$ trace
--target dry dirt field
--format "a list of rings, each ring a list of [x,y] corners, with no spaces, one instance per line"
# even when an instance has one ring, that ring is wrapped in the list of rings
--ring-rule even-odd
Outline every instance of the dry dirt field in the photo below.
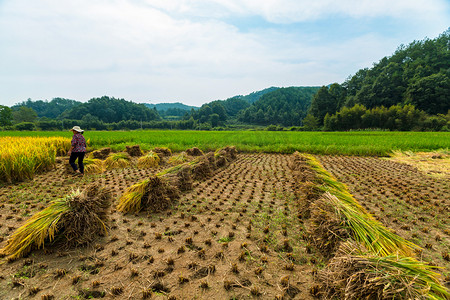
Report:
[[[324,258],[309,245],[304,236],[305,228],[298,216],[295,194],[298,186],[288,165],[291,155],[275,154],[239,154],[236,160],[226,167],[216,170],[212,177],[202,182],[195,182],[193,190],[183,193],[176,206],[162,213],[125,215],[112,210],[109,235],[98,239],[97,243],[88,247],[73,249],[53,247],[33,251],[26,257],[0,265],[0,299],[85,299],[89,298],[120,299],[230,299],[312,299],[311,291],[315,286],[313,274],[324,265]],[[377,158],[333,156],[318,156],[324,167],[349,187],[353,194],[367,210],[400,235],[424,248],[423,259],[444,268],[438,271],[449,277],[450,262],[444,258],[450,247],[450,187],[447,178],[433,178],[410,166]],[[89,175],[82,178],[66,175],[63,164],[58,164],[55,170],[35,176],[33,180],[12,185],[5,185],[0,188],[0,247],[4,246],[9,235],[34,213],[45,208],[52,199],[63,197],[75,188],[94,182],[110,187],[113,192],[115,203],[127,187],[167,167],[167,165],[151,170],[140,170],[134,167],[107,171],[101,175]]]
[[[27,257],[1,266],[0,279],[0,299],[40,298],[44,295],[54,295],[56,299],[98,297],[104,292],[106,298],[141,299],[144,293],[150,289],[156,290],[151,298],[194,299],[243,299],[255,297],[270,298],[283,295],[288,298],[303,299],[311,298],[309,291],[312,284],[311,272],[320,261],[302,239],[302,224],[297,220],[293,190],[295,186],[288,164],[289,155],[251,154],[242,154],[227,167],[217,170],[212,178],[203,182],[196,182],[193,190],[183,194],[177,206],[165,213],[128,215],[112,212],[112,227],[110,234],[91,247],[72,250],[49,248],[34,251]],[[128,187],[158,170],[145,171],[134,168],[109,171],[101,175],[86,176],[81,180],[65,174],[63,165],[59,165],[55,171],[39,175],[32,181],[1,188],[0,233],[4,240],[33,213],[44,208],[48,200],[68,194],[72,189],[92,181],[99,182],[112,188],[116,199]]]

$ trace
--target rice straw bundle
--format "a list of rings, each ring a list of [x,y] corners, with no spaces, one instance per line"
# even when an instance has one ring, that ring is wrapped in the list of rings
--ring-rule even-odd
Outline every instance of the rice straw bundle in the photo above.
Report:
[[[349,244],[343,246],[344,251],[330,261],[326,268],[318,272],[318,279],[323,285],[325,298],[330,299],[419,299],[449,299],[450,295],[447,289],[441,285],[438,278],[442,276],[432,270],[433,266],[428,265],[418,261],[414,258],[394,255],[384,256],[379,256],[371,254],[365,254],[359,249],[354,248],[349,252],[345,249]]]
[[[99,159],[85,158],[83,161],[85,169],[84,170],[86,174],[99,174],[103,172],[105,168],[104,166],[104,162],[103,161]]]
[[[174,165],[178,165],[187,161],[188,160],[188,156],[187,156],[186,152],[181,152],[180,154],[173,156],[170,157],[168,161],[170,164]]]
[[[341,200],[328,192],[323,195],[323,199],[332,205],[340,219],[344,221],[343,227],[347,227],[351,230],[352,236],[356,241],[362,243],[367,250],[374,254],[382,256],[387,256],[398,253],[398,254],[406,256],[413,256],[414,254],[413,249],[421,249],[417,245],[404,239],[386,228],[378,221],[373,218],[367,213],[359,209],[351,204]]]
[[[155,147],[153,150],[153,152],[157,153],[160,158],[164,157],[168,157],[172,155],[172,151],[169,148],[165,147]]]
[[[9,239],[7,245],[0,251],[3,255],[7,255],[12,259],[24,256],[34,248],[39,248],[44,247],[45,243],[52,242],[59,236],[65,240],[68,246],[80,245],[93,241],[93,237],[97,234],[105,233],[107,216],[106,212],[110,205],[110,192],[93,184],[87,187],[84,191],[77,190],[63,198],[52,201],[49,207],[37,213],[28,220],[21,227],[17,229]]]
[[[117,205],[117,210],[125,213],[130,212],[137,212],[141,210],[141,200],[143,197],[150,182],[149,178],[141,181],[135,184],[128,188],[124,194],[120,197],[118,207]]]
[[[192,156],[200,156],[204,155],[203,151],[200,149],[196,147],[192,147],[194,148],[190,148],[186,150],[187,155]]]
[[[31,217],[25,224],[18,228],[10,238],[7,245],[1,250],[1,254],[8,255],[13,259],[21,257],[31,251],[32,247],[41,248],[46,240],[53,241],[58,230],[58,223],[61,217],[69,208],[65,198],[56,200],[47,208]]]
[[[343,225],[351,230],[351,234],[353,238],[364,245],[371,253],[383,256],[386,256],[397,253],[406,256],[414,256],[414,249],[421,249],[418,246],[400,237],[385,227],[365,210],[351,194],[345,185],[339,181],[327,171],[323,167],[317,159],[311,155],[300,155],[297,151],[294,156],[303,156],[306,160],[307,164],[311,167],[315,174],[315,182],[317,190],[322,191],[322,200],[331,204],[334,208],[336,213],[343,222]]]
[[[177,188],[169,184],[166,179],[157,176],[153,176],[130,187],[120,198],[117,210],[124,213],[133,212],[138,212],[145,208],[146,209],[155,212],[166,209],[172,205],[172,202],[179,197],[179,192]]]
[[[158,155],[155,152],[151,151],[150,152],[143,156],[138,159],[138,163],[137,164],[139,168],[152,168],[157,167],[160,161],[160,159]]]
[[[106,158],[105,163],[107,169],[122,168],[128,167],[131,163],[131,159],[128,153],[120,152],[118,153],[112,153]]]

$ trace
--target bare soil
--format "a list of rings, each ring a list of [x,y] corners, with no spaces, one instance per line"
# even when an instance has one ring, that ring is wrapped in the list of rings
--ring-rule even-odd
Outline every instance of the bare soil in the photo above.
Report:
[[[304,227],[297,217],[297,208],[295,196],[296,183],[288,166],[289,155],[276,154],[239,154],[237,159],[228,166],[217,170],[209,179],[194,183],[194,190],[184,193],[175,207],[159,214],[140,213],[133,215],[124,215],[112,209],[110,233],[90,246],[76,249],[67,249],[51,246],[31,252],[27,257],[0,265],[0,299],[66,299],[100,298],[111,299],[141,299],[149,296],[152,289],[152,299],[272,299],[311,299],[310,290],[314,286],[312,275],[324,262],[303,239]],[[0,247],[4,246],[8,237],[30,216],[46,207],[49,201],[66,195],[76,188],[81,188],[91,182],[98,182],[112,189],[116,202],[126,188],[168,166],[150,170],[141,170],[133,167],[108,171],[100,175],[87,175],[83,178],[67,175],[64,164],[58,164],[55,170],[37,176],[32,180],[17,184],[0,186]],[[430,230],[438,230],[430,224]]]

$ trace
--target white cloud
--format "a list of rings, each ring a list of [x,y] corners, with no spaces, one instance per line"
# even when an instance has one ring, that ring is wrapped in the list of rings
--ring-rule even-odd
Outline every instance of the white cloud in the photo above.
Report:
[[[306,33],[279,31],[275,28],[264,27],[243,32],[228,21],[234,17],[259,16],[276,23],[297,22],[325,18],[338,14],[361,18],[375,16],[402,16],[407,12],[412,19],[421,12],[422,18],[448,21],[448,16],[438,19],[444,11],[444,2],[434,0],[427,7],[423,1],[347,1],[316,1],[196,0],[104,0],[96,1],[16,0],[0,2],[0,86],[7,86],[0,91],[0,103],[9,105],[30,97],[34,99],[61,97],[85,100],[106,94],[138,101],[157,99],[161,101],[179,100],[193,104],[250,92],[270,86],[317,85],[339,82],[352,73],[393,52],[400,43],[394,39],[371,32],[358,36],[331,41],[316,35],[312,37]],[[434,22],[424,22],[422,27],[438,25]]]
[[[381,17],[410,18],[412,14],[419,20],[425,19],[439,21],[441,20],[435,18],[438,16],[444,17],[446,11],[448,12],[450,4],[444,0],[416,0],[412,1],[408,0],[342,0],[338,1],[330,0],[174,0],[147,0],[148,4],[165,10],[169,12],[195,16],[209,16],[214,17],[240,15],[258,15],[263,17],[270,22],[279,23],[285,23],[309,21],[332,16],[338,14],[344,16],[348,16],[360,18],[369,17]]]

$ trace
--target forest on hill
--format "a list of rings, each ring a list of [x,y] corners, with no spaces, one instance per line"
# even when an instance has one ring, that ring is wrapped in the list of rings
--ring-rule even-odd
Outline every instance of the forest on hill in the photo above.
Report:
[[[282,88],[272,87],[246,95],[239,95],[223,100],[215,100],[205,104],[198,108],[179,103],[142,104],[106,96],[90,99],[87,103],[61,98],[55,98],[50,101],[28,99],[11,107],[0,106],[0,127],[4,130],[58,130],[70,128],[75,124],[87,129],[106,130],[130,130],[144,128],[213,130],[263,128],[270,130],[323,130],[328,131],[369,129],[374,130],[383,130],[448,131],[450,127],[450,28],[435,39],[427,39],[400,46],[393,55],[384,57],[370,68],[361,69],[342,83],[335,83],[320,87],[290,87]]]
[[[435,39],[425,39],[421,41],[415,41],[406,46],[400,46],[392,56],[383,58],[371,68],[361,69],[343,83],[329,86],[323,86],[314,97],[310,109],[310,121],[318,128],[322,128],[326,130],[343,130],[367,128],[375,128],[397,130],[447,130],[450,126],[449,120],[450,100],[450,29]]]

